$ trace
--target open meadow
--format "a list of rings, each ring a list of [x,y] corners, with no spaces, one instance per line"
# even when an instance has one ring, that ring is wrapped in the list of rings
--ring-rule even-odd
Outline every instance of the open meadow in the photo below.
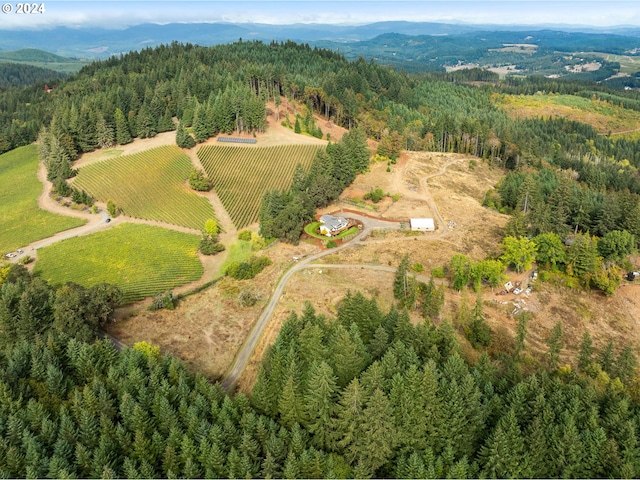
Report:
[[[81,167],[77,176],[73,182],[73,187],[85,190],[100,201],[105,202],[111,199],[124,214],[132,217],[163,222],[198,230],[202,229],[207,218],[215,218],[215,212],[207,199],[191,191],[185,182],[194,166],[189,159],[177,146],[163,146],[129,155],[120,156]]]
[[[203,275],[203,267],[197,255],[198,236],[147,225],[125,223],[91,235],[71,238],[39,250],[37,262],[34,269],[34,274],[39,275],[55,286],[71,281],[88,287],[105,281],[121,288],[127,303],[133,302],[197,280]]]
[[[208,176],[212,180],[215,190],[238,230],[239,229],[256,222],[262,198],[267,191],[275,189],[283,190],[290,187],[296,166],[301,163],[305,169],[309,167],[318,148],[318,145],[284,145],[269,147],[250,147],[207,145],[200,148],[197,154]]]
[[[0,216],[0,251],[2,255],[30,243],[50,236],[58,232],[82,225],[87,222],[82,219],[62,216],[47,212],[38,208],[38,197],[42,191],[42,185],[37,178],[38,160],[37,147],[33,145],[28,145],[0,155]]]
[[[586,98],[574,95],[552,94],[536,95],[504,95],[496,96],[496,104],[507,111],[512,117],[522,119],[544,117],[561,117],[591,125],[599,134],[617,134],[634,138],[633,133],[640,130],[640,112],[629,109],[604,101]]]

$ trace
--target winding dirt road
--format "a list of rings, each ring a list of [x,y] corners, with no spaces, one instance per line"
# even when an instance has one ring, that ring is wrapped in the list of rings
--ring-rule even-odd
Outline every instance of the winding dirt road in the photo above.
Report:
[[[407,240],[413,241],[416,237],[390,239],[358,240],[365,239],[374,229],[400,229],[400,223],[358,215],[349,212],[348,216],[361,221],[364,226],[363,230],[350,242],[335,248],[306,257],[291,267],[280,279],[269,301],[256,322],[236,356],[234,362],[221,383],[222,387],[229,392],[233,389],[259,341],[278,303],[286,285],[293,275],[304,269],[313,268],[357,268],[393,272],[397,270],[392,267],[365,265],[326,264],[313,264],[313,262],[325,256],[334,254],[339,251],[355,245],[359,245],[392,241]],[[438,240],[450,234],[450,230],[440,214],[436,205],[428,191],[427,181],[432,178],[444,174],[449,166],[460,162],[462,160],[453,160],[444,165],[438,172],[426,176],[420,179],[421,190],[425,198],[442,228],[440,232],[432,235],[421,237],[421,239],[431,241]],[[420,281],[429,281],[430,277],[422,276],[416,276]]]

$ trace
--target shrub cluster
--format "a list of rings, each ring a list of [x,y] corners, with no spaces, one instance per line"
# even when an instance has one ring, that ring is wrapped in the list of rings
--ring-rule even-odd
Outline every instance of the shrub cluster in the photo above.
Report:
[[[213,255],[220,252],[224,251],[225,249],[224,245],[218,241],[217,237],[212,237],[204,234],[200,241],[199,246],[199,250],[202,254],[207,255]]]
[[[374,203],[376,203],[380,202],[380,200],[386,196],[383,190],[379,188],[378,188],[370,190],[371,191],[364,195],[364,200],[370,200]]]
[[[172,292],[170,291],[155,296],[149,308],[149,310],[153,311],[163,309],[171,310],[175,309],[175,299]]]
[[[271,264],[271,260],[265,256],[253,256],[246,262],[231,262],[225,270],[226,275],[238,280],[255,278],[254,277],[259,273],[267,266]]]
[[[212,183],[209,179],[205,177],[204,173],[201,170],[193,169],[189,176],[189,184],[191,188],[197,191],[209,191],[212,187]]]

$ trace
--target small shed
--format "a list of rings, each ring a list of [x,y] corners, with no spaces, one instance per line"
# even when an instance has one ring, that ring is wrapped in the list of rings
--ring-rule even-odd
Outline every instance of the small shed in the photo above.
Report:
[[[422,231],[431,232],[435,231],[435,226],[433,218],[410,218],[410,229],[413,231]]]

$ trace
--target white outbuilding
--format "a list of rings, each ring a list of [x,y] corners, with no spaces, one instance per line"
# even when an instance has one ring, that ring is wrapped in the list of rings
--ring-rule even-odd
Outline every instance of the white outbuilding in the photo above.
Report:
[[[420,231],[431,232],[435,231],[435,226],[433,218],[410,218],[410,229],[413,231]]]

